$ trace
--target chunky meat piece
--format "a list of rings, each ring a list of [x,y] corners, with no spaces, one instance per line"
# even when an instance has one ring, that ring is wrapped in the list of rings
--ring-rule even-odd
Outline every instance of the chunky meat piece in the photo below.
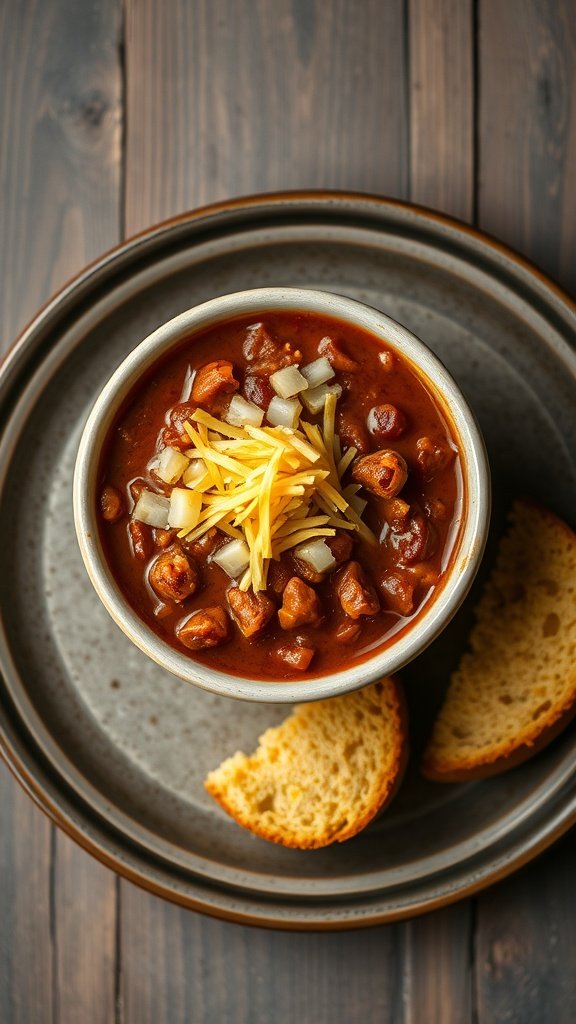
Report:
[[[350,531],[342,530],[337,530],[334,536],[326,538],[326,543],[336,561],[337,566],[341,565],[350,558],[354,545],[354,539]]]
[[[276,595],[281,595],[290,579],[294,576],[294,565],[293,560],[287,552],[282,554],[279,560],[273,560],[269,562],[267,581],[268,586]]]
[[[425,482],[429,482],[439,473],[448,467],[454,459],[456,454],[454,450],[444,443],[434,441],[428,437],[421,437],[416,441],[417,457],[417,461],[421,471],[422,476]]]
[[[411,508],[410,504],[399,498],[382,499],[382,509],[383,517],[393,530],[400,532],[407,529],[410,516]]]
[[[169,418],[169,425],[165,426],[160,433],[157,444],[157,449],[160,450],[166,447],[172,447],[180,451],[184,451],[190,447],[191,443],[190,439],[185,429],[184,424],[190,420],[198,405],[189,402],[176,404],[170,411]]]
[[[275,393],[267,377],[252,375],[246,375],[242,389],[242,393],[245,398],[265,411],[274,397]]]
[[[338,626],[335,633],[335,640],[341,644],[347,644],[354,643],[360,635],[362,630],[362,626],[360,622],[353,620],[349,618],[345,618]]]
[[[424,508],[428,516],[432,519],[438,521],[445,521],[450,513],[444,501],[440,498],[430,497],[424,503]]]
[[[351,561],[339,572],[336,578],[336,592],[342,608],[346,615],[355,620],[362,616],[371,616],[377,614],[380,607],[376,591],[367,578],[361,565],[355,561]]]
[[[406,525],[406,529],[401,532],[392,531],[387,539],[389,544],[396,551],[398,564],[403,565],[410,565],[427,560],[433,554],[436,542],[436,536],[430,523],[421,512],[415,511]]]
[[[154,543],[157,548],[165,549],[175,540],[177,531],[173,529],[154,528]]]
[[[321,618],[321,608],[319,599],[315,591],[295,575],[285,587],[283,594],[283,603],[278,612],[279,623],[283,629],[299,628],[304,625],[318,625]]]
[[[313,569],[309,563],[293,555],[294,568],[298,576],[310,583],[317,584],[323,582],[327,575],[335,571],[337,567],[350,558],[353,549],[354,541],[349,532],[342,530],[338,530],[333,537],[324,538],[326,544],[330,549],[335,560],[335,565],[323,572],[319,572]]]
[[[181,434],[174,426],[167,426],[161,430],[157,443],[157,450],[169,447],[174,448],[180,451],[183,451],[190,447],[191,442],[187,434]]]
[[[151,555],[153,548],[152,532],[150,527],[135,520],[130,520],[128,527],[132,551],[135,558],[141,561],[146,561]]]
[[[273,339],[262,323],[257,323],[248,327],[246,336],[243,345],[243,355],[247,362],[253,363],[257,360],[268,356],[277,352],[279,347]]]
[[[194,650],[206,649],[220,646],[228,640],[230,635],[230,626],[228,617],[224,608],[219,605],[198,609],[176,627],[176,634],[179,640],[186,646]]]
[[[190,596],[197,590],[199,582],[199,575],[195,563],[182,550],[179,545],[173,545],[158,556],[150,568],[148,577],[150,585],[158,596],[164,600],[180,603]]]
[[[320,342],[318,348],[319,355],[327,357],[332,366],[337,372],[352,373],[358,369],[358,363],[351,358],[340,341],[336,341],[327,335]]]
[[[291,573],[291,577],[295,573],[302,579],[310,583],[319,584],[325,579],[326,573],[317,571],[307,562],[294,555],[293,558],[293,568],[294,572]]]
[[[382,450],[362,457],[355,461],[352,471],[352,476],[355,481],[361,484],[372,493],[380,497],[393,498],[401,491],[405,484],[408,476],[408,469],[405,461],[400,454],[392,450]]]
[[[337,408],[336,417],[336,429],[340,439],[341,444],[345,448],[355,447],[361,455],[370,451],[371,447],[370,436],[365,423],[349,412],[345,404]]]
[[[193,557],[200,559],[205,559],[224,543],[229,539],[224,534],[215,527],[212,527],[195,541],[189,542],[184,541],[187,549]]]
[[[273,656],[274,660],[282,663],[289,669],[295,671],[306,671],[309,667],[315,653],[315,648],[310,646],[305,646],[294,642],[279,645],[273,652]]]
[[[276,607],[272,599],[262,592],[256,593],[251,589],[245,592],[238,587],[231,587],[227,592],[227,598],[234,620],[246,638],[250,638],[261,632],[266,626],[274,614]]]
[[[367,420],[368,429],[378,442],[393,440],[397,439],[405,432],[407,425],[407,419],[403,412],[393,405],[387,403],[372,407],[368,415]]]
[[[399,571],[386,573],[380,583],[380,591],[384,600],[386,608],[403,616],[409,616],[414,610],[414,603],[415,579],[406,573]]]
[[[428,589],[429,587],[437,585],[442,574],[436,570],[430,561],[424,561],[407,567],[406,571],[412,579],[415,587],[419,586]]]
[[[207,364],[198,369],[193,382],[191,397],[194,402],[206,408],[213,407],[216,399],[229,395],[238,390],[239,384],[233,374],[233,366],[231,362],[224,360],[218,360]]]
[[[270,335],[263,324],[256,324],[249,328],[243,347],[243,353],[246,360],[251,364],[249,370],[249,375],[268,377],[278,370],[289,365],[301,362],[303,354],[298,350],[293,350],[290,343],[278,344]]]
[[[135,504],[136,504],[141,495],[143,491],[149,489],[149,485],[143,479],[137,478],[130,482],[129,487],[130,493],[133,500]]]
[[[123,496],[113,485],[105,485],[100,496],[100,508],[103,519],[108,522],[116,522],[123,515],[125,508]]]
[[[197,406],[189,401],[184,403],[180,403],[173,407],[170,413],[170,427],[166,428],[165,435],[171,429],[177,435],[179,443],[174,447],[181,448],[189,448],[191,443],[188,435],[185,429],[185,423],[190,421],[193,414],[196,410]]]

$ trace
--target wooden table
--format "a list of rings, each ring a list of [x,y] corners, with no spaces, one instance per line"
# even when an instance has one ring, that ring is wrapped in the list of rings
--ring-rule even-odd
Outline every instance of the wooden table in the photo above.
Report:
[[[533,259],[571,292],[576,293],[576,5],[574,0],[122,0],[5,0],[0,6],[0,308],[4,348],[47,296],[84,264],[126,236],[180,211],[229,196],[268,190],[317,187],[364,190],[416,201],[448,212],[494,234]],[[314,935],[271,933],[211,920],[172,906],[116,878],[54,829],[1,766],[0,771],[0,1024],[180,1024],[404,1022],[410,1024],[571,1022],[576,1019],[576,884],[574,832],[531,866],[478,897],[419,919],[363,932]]]

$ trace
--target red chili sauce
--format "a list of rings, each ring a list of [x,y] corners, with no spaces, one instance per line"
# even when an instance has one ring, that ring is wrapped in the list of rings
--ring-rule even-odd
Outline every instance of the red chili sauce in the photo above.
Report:
[[[316,315],[280,313],[266,314],[255,328],[255,318],[233,320],[196,336],[156,365],[132,391],[112,426],[101,457],[99,498],[101,537],[105,553],[118,584],[132,608],[158,636],[183,653],[213,668],[250,678],[294,679],[320,675],[360,662],[409,627],[440,586],[456,544],[462,513],[462,475],[457,445],[441,405],[409,362],[364,330]],[[151,465],[167,445],[181,452],[191,448],[184,424],[198,407],[223,420],[235,394],[266,410],[275,393],[268,378],[276,369],[292,364],[304,367],[322,355],[328,359],[335,374],[329,383],[342,389],[336,408],[336,426],[343,454],[352,445],[358,450],[341,483],[360,482],[358,497],[367,501],[362,518],[378,540],[373,544],[359,538],[354,531],[338,530],[333,538],[325,538],[335,563],[322,574],[287,551],[269,565],[266,591],[239,595],[237,584],[212,558],[231,539],[215,528],[194,543],[178,539],[176,529],[154,527],[134,518],[135,505],[143,490],[169,497],[172,487],[159,479]],[[323,416],[304,411],[301,418],[319,424]]]

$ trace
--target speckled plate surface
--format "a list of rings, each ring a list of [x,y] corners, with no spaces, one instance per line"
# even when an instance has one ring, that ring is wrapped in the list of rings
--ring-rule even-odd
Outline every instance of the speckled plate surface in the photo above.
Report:
[[[168,318],[211,296],[262,285],[302,285],[340,292],[379,307],[423,338],[442,358],[466,394],[481,423],[491,459],[494,488],[493,528],[483,568],[487,569],[510,499],[519,492],[536,498],[573,523],[576,500],[576,315],[567,298],[532,268],[488,239],[424,210],[362,196],[295,194],[234,202],[182,217],[133,239],[89,268],[44,308],[13,349],[0,375],[0,536],[15,538],[0,548],[1,625],[0,738],[5,759],[32,796],[69,833],[108,865],[153,891],[191,907],[232,919],[285,928],[357,927],[413,914],[445,903],[503,876],[553,841],[576,819],[576,735],[573,727],[533,761],[497,779],[461,786],[437,786],[418,777],[417,758],[451,670],[465,644],[474,592],[443,636],[404,672],[412,719],[412,762],[399,796],[382,818],[350,843],[311,853],[283,850],[249,836],[213,805],[201,786],[206,771],[234,749],[250,747],[264,727],[281,719],[286,709],[220,699],[164,674],[131,645],[101,607],[81,564],[72,523],[71,478],[80,432],[97,391],[131,347]]]

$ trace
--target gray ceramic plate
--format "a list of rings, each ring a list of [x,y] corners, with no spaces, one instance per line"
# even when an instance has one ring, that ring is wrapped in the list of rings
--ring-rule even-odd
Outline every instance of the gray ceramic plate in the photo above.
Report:
[[[451,669],[461,652],[470,620],[471,597],[444,635],[404,673],[412,715],[412,764],[397,800],[378,822],[346,845],[308,853],[285,850],[254,839],[234,824],[205,796],[201,782],[207,770],[234,749],[251,747],[261,730],[286,714],[282,708],[221,700],[164,674],[129,643],[99,604],[82,567],[72,525],[71,480],[76,447],[86,415],[101,385],[132,346],[176,313],[214,295],[262,285],[302,285],[342,292],[380,308],[421,336],[447,364],[474,407],[489,447],[495,490],[495,512],[486,568],[509,501],[517,492],[534,496],[570,521],[576,504],[576,377],[574,308],[556,288],[511,253],[463,227],[419,209],[356,195],[288,195],[235,202],[180,218],[132,240],[88,269],[39,314],[8,358],[0,380],[0,536],[14,539],[0,548],[2,597],[0,728],[4,756],[33,797],[71,835],[113,868],[159,894],[220,916],[280,927],[355,927],[408,915],[445,903],[501,877],[547,845],[576,819],[576,746],[573,728],[529,764],[497,779],[466,786],[436,786],[419,778],[417,757]]]

